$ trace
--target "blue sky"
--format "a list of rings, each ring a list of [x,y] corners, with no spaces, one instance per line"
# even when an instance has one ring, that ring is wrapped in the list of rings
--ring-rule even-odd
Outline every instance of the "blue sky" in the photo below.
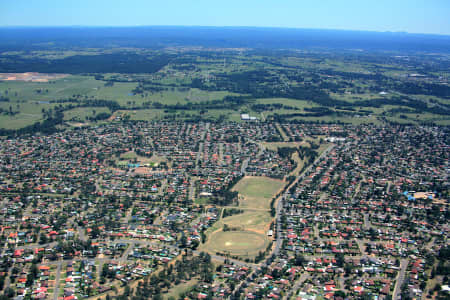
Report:
[[[218,1],[212,0],[82,0],[0,0],[0,26],[69,26],[73,25],[94,26],[174,25],[283,27],[300,28],[315,28],[384,31],[403,31],[413,33],[433,33],[450,35],[450,0],[224,0]]]

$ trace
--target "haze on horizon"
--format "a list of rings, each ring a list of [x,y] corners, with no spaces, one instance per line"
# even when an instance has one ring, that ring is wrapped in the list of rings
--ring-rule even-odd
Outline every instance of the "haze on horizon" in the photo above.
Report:
[[[336,1],[332,0],[313,1],[285,0],[281,1],[259,0],[238,1],[232,0],[219,2],[203,0],[184,1],[180,0],[170,0],[163,2],[140,0],[126,1],[98,0],[59,1],[51,0],[16,0],[14,1],[0,1],[0,27],[21,26],[145,26],[161,25],[190,26],[236,26],[304,28],[373,31],[386,31],[450,35],[450,0],[398,0],[394,1],[386,0],[371,1],[349,0]]]

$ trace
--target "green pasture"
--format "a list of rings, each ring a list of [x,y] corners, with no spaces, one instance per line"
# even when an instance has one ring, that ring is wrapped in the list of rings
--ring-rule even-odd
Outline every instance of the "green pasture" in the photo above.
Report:
[[[102,113],[110,113],[109,109],[105,107],[79,107],[64,112],[64,120],[73,121],[78,121],[82,122],[87,120],[88,117],[94,117],[99,114]]]

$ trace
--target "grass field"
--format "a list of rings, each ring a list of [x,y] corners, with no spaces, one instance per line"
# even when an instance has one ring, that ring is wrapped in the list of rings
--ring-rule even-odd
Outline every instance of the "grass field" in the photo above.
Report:
[[[120,158],[126,160],[131,160],[136,159],[136,161],[139,157],[134,151],[131,151],[124,153],[120,155]]]
[[[309,144],[305,141],[300,142],[267,142],[261,143],[262,146],[269,150],[276,151],[280,148],[284,147],[297,148],[300,146]],[[297,152],[294,152],[291,156],[292,159],[296,162],[297,166],[289,175],[293,175],[297,176],[303,167],[305,162],[301,159],[300,158]]]
[[[304,145],[310,146],[310,142],[320,143],[319,138],[314,138],[306,137],[304,141],[300,142],[265,142],[260,144],[267,149],[274,151],[277,151],[279,148],[284,147],[298,148],[300,146],[306,146]],[[297,164],[297,167],[288,175],[298,176],[305,163],[305,161],[300,158],[297,152],[294,152],[291,157]],[[328,148],[329,144],[327,143],[322,143],[317,150],[319,156],[323,151]]]
[[[397,109],[403,106],[393,105],[384,105],[378,108],[376,107],[355,107],[356,111],[360,109],[373,111],[372,116],[367,116],[363,113],[358,117],[329,115],[321,117],[304,117],[296,116],[289,119],[291,120],[300,120],[310,122],[341,122],[355,125],[366,124],[373,124],[378,125],[382,122],[376,117],[393,109]],[[261,114],[266,118],[276,114],[284,114],[289,115],[299,113],[308,113],[303,109],[308,108],[320,107],[317,104],[310,101],[284,98],[269,98],[265,99],[257,99],[255,103],[264,104],[282,104],[297,108],[297,110],[283,109],[274,109],[270,111],[263,111]],[[387,115],[387,119],[395,122],[404,123],[410,123],[417,124],[424,121],[433,122],[437,124],[446,125],[450,125],[450,119],[446,116],[441,116],[429,113],[414,114],[404,113],[396,113],[393,115]],[[352,102],[363,100],[377,99],[381,97],[378,93],[350,94],[344,94],[330,93],[331,96],[337,99]],[[419,95],[414,97],[424,100],[426,97]],[[250,110],[252,115],[258,115],[258,113]],[[440,102],[443,101],[438,98],[432,98]],[[406,118],[399,118],[400,115],[406,116]]]
[[[204,205],[208,204],[210,199],[206,197],[197,197],[196,199],[195,197],[194,203],[200,205]]]
[[[200,246],[201,250],[213,253],[220,252],[243,258],[254,258],[260,251],[264,251],[270,243],[270,239],[267,235],[267,232],[273,219],[270,215],[270,201],[285,184],[283,181],[272,179],[265,177],[243,177],[232,189],[239,192],[239,208],[245,211],[241,214],[233,215],[219,220],[213,226],[208,229],[206,233],[208,237],[207,242]],[[225,225],[234,231],[222,231]]]
[[[198,280],[194,279],[193,279],[186,282],[175,285],[170,289],[169,289],[168,293],[164,295],[164,299],[168,299],[171,297],[176,298],[174,299],[179,299],[179,297],[182,293],[186,293],[198,283]]]
[[[293,176],[297,176],[301,173],[300,172],[305,164],[305,160],[302,160],[297,152],[296,152],[292,155],[292,159],[296,162],[297,165],[296,168],[288,175]]]
[[[202,115],[199,111],[193,110],[171,111],[167,111],[163,109],[143,109],[141,110],[117,111],[116,114],[126,114],[130,115],[130,120],[136,120],[151,121],[167,119],[186,120],[201,116],[201,117],[213,120],[217,120],[220,118],[231,121],[240,121],[240,113],[232,110],[215,110],[213,109],[205,111]]]
[[[276,114],[290,115],[300,113],[308,113],[304,108],[313,108],[321,106],[310,101],[284,98],[269,98],[265,99],[257,99],[255,103],[266,104],[284,104],[295,108],[298,110],[288,109],[274,109],[270,111],[266,111],[262,112],[265,118],[269,117]],[[339,122],[348,123],[356,125],[363,124],[380,124],[380,122],[375,116],[386,110],[381,108],[378,112],[371,108],[369,109],[374,110],[374,116],[368,117],[364,116],[358,117],[350,117],[332,115],[320,117],[296,116],[289,118],[289,120],[300,120],[310,122]],[[337,97],[335,98],[352,102],[357,100],[379,98],[379,96],[375,94],[362,94],[357,96],[353,95],[332,95]],[[252,112],[253,114],[257,114],[256,112]]]
[[[32,114],[24,113],[20,113],[13,116],[5,115],[0,114],[0,126],[1,128],[10,129],[17,129],[22,128],[26,126],[31,125],[38,121],[42,121],[42,116],[40,113]]]
[[[244,213],[231,216],[222,219],[216,222],[208,231],[208,233],[212,233],[216,231],[221,230],[225,224],[232,228],[239,229],[242,231],[250,231],[265,234],[269,228],[268,226],[272,220],[268,211],[255,211],[245,209]]]
[[[301,141],[303,142],[265,142],[261,143],[262,146],[269,150],[276,151],[280,148],[285,147],[297,148],[300,146],[305,144],[305,142]]]
[[[296,117],[289,119],[292,120],[299,120],[311,122],[330,122],[335,123],[339,121],[339,122],[356,125],[365,124],[372,124],[379,125],[381,122],[375,117],[374,116],[370,117],[358,117],[360,118],[352,117],[343,117],[329,116],[325,116],[323,117]]]
[[[106,81],[98,80],[91,76],[68,76],[68,77],[47,82],[0,81],[0,95],[10,98],[12,103],[21,102],[34,102],[64,99],[79,95],[84,99],[100,99],[113,100],[124,106],[131,105],[138,105],[146,101],[160,102],[166,104],[184,104],[190,102],[199,102],[223,99],[225,96],[234,94],[224,91],[204,91],[193,88],[186,91],[180,91],[175,88],[170,88],[166,91],[133,95],[132,90],[137,87],[137,82],[116,82],[111,86],[105,86]]]
[[[289,106],[295,107],[301,110],[305,108],[317,107],[320,106],[310,101],[305,100],[301,100],[285,98],[265,98],[263,99],[258,99],[257,98],[256,103],[263,104],[275,104],[277,103]],[[296,111],[291,111],[294,112]]]
[[[283,181],[269,178],[265,177],[244,177],[234,186],[232,190],[238,192],[240,196],[239,203],[239,207],[242,208],[270,209],[270,202],[273,197],[285,184]]]
[[[146,157],[138,155],[133,151],[129,151],[120,155],[118,161],[132,161],[136,160],[137,163],[146,164],[156,165],[162,162],[168,161],[166,159],[166,158],[159,156],[154,155],[151,157]]]
[[[223,99],[226,95],[238,95],[227,91],[206,91],[195,88],[181,88],[170,86],[165,86],[163,92],[146,92],[136,95],[132,92],[137,86],[138,82],[115,82],[112,86],[106,85],[107,81],[97,80],[92,76],[71,75],[67,77],[43,82],[0,81],[0,96],[9,98],[10,102],[0,102],[0,108],[5,111],[18,112],[13,116],[4,113],[0,115],[0,128],[18,129],[44,119],[43,110],[53,109],[59,104],[50,102],[54,100],[66,100],[74,97],[80,100],[110,100],[115,101],[126,109],[140,107],[145,103],[158,102],[167,105],[194,103]],[[299,100],[284,98],[256,99],[249,104],[244,104],[240,110],[220,109],[196,110],[168,110],[162,109],[126,110],[132,120],[158,121],[163,120],[191,121],[200,119],[214,121],[222,120],[227,121],[241,122],[240,114],[243,110],[263,120],[269,119],[276,114],[291,115],[297,113],[308,113],[305,109],[321,106],[308,100]],[[384,105],[379,108],[369,107],[373,113],[370,117],[363,111],[359,117],[333,114],[321,117],[295,116],[288,120],[300,120],[310,122],[337,122],[350,123],[355,125],[371,123],[376,125],[381,123],[379,118],[383,113],[390,121],[418,124],[422,122],[432,122],[444,125],[450,125],[450,119],[446,116],[427,113],[418,114],[400,113],[393,113],[389,110],[403,107],[392,105]],[[371,93],[364,91],[359,94],[330,93],[332,97],[350,102],[358,100],[368,100],[381,97],[378,93]],[[71,120],[82,122],[89,116],[93,108],[83,108],[65,112],[65,121]],[[259,104],[282,104],[296,109],[273,109],[260,112],[252,110],[252,103]],[[176,84],[183,79],[167,74],[161,78],[154,81],[162,84]],[[118,74],[105,74],[105,78],[121,76],[122,81],[129,77]],[[429,101],[430,97],[422,95],[413,96],[425,102]],[[433,100],[443,103],[447,101],[433,96]],[[366,110],[369,108],[355,107],[357,113],[360,109]],[[336,69],[342,69],[342,65],[336,64]],[[149,81],[148,75],[141,75]],[[67,102],[62,106],[71,104]],[[97,109],[98,113],[102,111]]]
[[[194,103],[223,99],[226,95],[236,95],[225,91],[204,91],[193,88],[181,91],[176,88],[169,88],[165,91],[140,95],[133,95],[132,90],[137,87],[137,82],[116,82],[111,86],[105,86],[106,81],[97,80],[92,76],[84,76],[72,75],[67,77],[44,82],[0,81],[0,96],[9,98],[10,102],[0,102],[0,108],[7,111],[19,112],[13,116],[5,114],[0,114],[0,128],[18,129],[44,119],[43,110],[54,109],[58,104],[49,102],[56,100],[66,100],[75,97],[79,100],[110,100],[115,101],[123,107],[139,107],[145,102],[158,102],[168,105]],[[147,109],[143,110],[126,111],[132,120],[153,120],[170,119],[185,120],[200,116],[200,111],[166,111],[162,109]],[[106,108],[84,107],[70,110],[65,112],[65,120],[84,121],[95,109],[97,114],[101,112],[109,112]],[[201,117],[217,120],[221,118],[227,120],[231,119],[237,121],[239,120],[239,113],[232,110],[210,110],[203,113]]]
[[[84,121],[89,117],[93,117],[98,114],[101,113],[110,113],[110,109],[103,107],[79,107],[64,112],[64,120],[79,121],[83,122]]]
[[[203,245],[202,250],[214,253],[218,252],[232,255],[236,255],[245,258],[255,257],[260,251],[264,251],[270,243],[264,234],[257,233],[249,231],[217,231],[210,236],[207,243]]]

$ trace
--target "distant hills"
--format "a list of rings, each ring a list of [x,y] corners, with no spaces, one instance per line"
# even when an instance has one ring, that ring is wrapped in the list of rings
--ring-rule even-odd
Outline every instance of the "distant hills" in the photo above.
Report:
[[[400,32],[377,32],[307,29],[271,28],[245,27],[193,27],[171,26],[150,26],[146,27],[6,27],[0,28],[0,51],[29,50],[56,49],[67,49],[77,47],[107,48],[116,47],[159,48],[171,46],[190,46],[236,48],[278,49],[309,49],[320,50],[383,51],[407,53],[450,53],[450,36],[441,35],[411,34]]]

